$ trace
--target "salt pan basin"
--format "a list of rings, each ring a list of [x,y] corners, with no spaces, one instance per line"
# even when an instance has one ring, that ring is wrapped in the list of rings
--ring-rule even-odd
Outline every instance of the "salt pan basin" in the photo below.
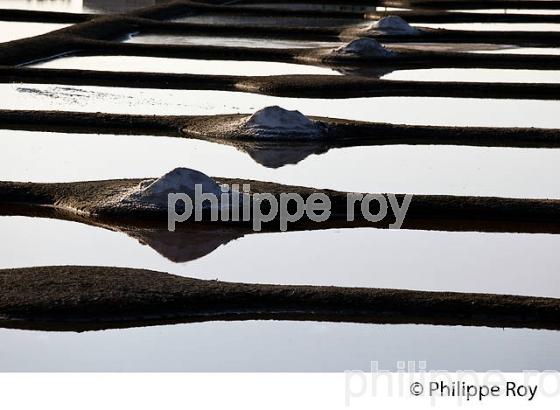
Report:
[[[287,165],[276,169],[267,168],[252,160],[248,154],[231,146],[195,139],[165,137],[71,134],[0,130],[0,179],[14,181],[57,182],[87,181],[120,178],[139,178],[156,177],[178,167],[187,167],[201,171],[210,176],[227,176],[273,182],[289,185],[324,188],[354,192],[403,192],[417,194],[438,194],[532,198],[560,198],[560,186],[557,182],[560,171],[560,149],[532,149],[423,145],[402,145],[355,147],[333,149],[321,155],[311,155],[294,165]]]
[[[403,70],[396,71],[382,77],[382,79],[391,80],[420,81],[462,82],[484,82],[507,83],[546,83],[555,84],[560,83],[560,71],[525,70],[503,69],[451,69],[435,68],[433,69],[425,69]]]
[[[452,30],[486,31],[525,31],[529,32],[533,31],[546,32],[556,32],[560,31],[560,24],[548,23],[418,23],[417,26],[439,29],[437,28]]]
[[[41,0],[1,0],[0,7],[4,9],[19,9],[32,10],[51,11],[68,12],[79,13],[83,11],[83,2],[85,1],[91,3],[96,2],[96,0],[47,0],[49,1]]]
[[[560,55],[560,48],[531,47],[513,47],[499,50],[476,50],[472,52],[478,53],[485,54],[510,54],[533,55]]]
[[[79,13],[106,13],[125,12],[136,9],[155,5],[159,0],[2,0],[0,3],[0,8],[51,11]]]
[[[7,42],[29,37],[41,35],[56,30],[69,26],[66,24],[40,23],[32,22],[16,22],[0,21],[0,43]],[[0,2],[0,9],[3,5]]]
[[[390,288],[419,290],[506,294],[560,298],[560,279],[558,275],[560,235],[396,230],[365,228],[339,229],[313,231],[248,234],[211,249],[193,259],[168,259],[169,251],[188,250],[198,246],[205,237],[204,233],[193,233],[188,241],[178,234],[165,231],[165,241],[157,241],[157,237],[136,238],[123,233],[70,221],[30,217],[9,216],[0,218],[0,239],[3,244],[3,251],[0,255],[0,268],[74,265],[113,266],[150,269],[195,278],[236,282],[257,283]],[[159,244],[156,249],[146,245],[155,242]],[[206,239],[214,231],[206,230]]]
[[[79,333],[27,331],[0,329],[2,348],[0,355],[0,371],[8,372],[17,371],[35,372],[39,371],[158,372],[217,372],[342,372],[348,369],[371,371],[371,360],[378,360],[379,370],[400,371],[396,364],[406,358],[423,358],[431,369],[487,371],[497,370],[514,372],[529,369],[541,371],[560,369],[560,356],[556,353],[560,341],[560,332],[519,329],[502,329],[413,325],[369,325],[365,324],[274,321],[248,321],[243,322],[215,322]]]
[[[250,114],[267,106],[277,105],[289,110],[297,110],[307,116],[319,116],[371,122],[389,122],[398,124],[468,126],[560,128],[560,101],[514,100],[415,97],[373,97],[338,99],[298,98],[279,97],[248,93],[206,90],[170,90],[27,84],[0,84],[0,109],[77,111],[156,115],[204,115],[241,113]]]
[[[335,47],[341,43],[335,42],[326,42],[299,40],[279,39],[271,39],[236,37],[205,36],[185,35],[142,34],[141,34],[131,35],[125,42],[147,44],[165,44],[188,45],[213,46],[236,47],[261,48],[275,48],[280,49],[303,48]]]
[[[313,75],[342,75],[331,69],[309,65],[273,62],[251,61],[217,60],[179,59],[152,57],[120,56],[73,56],[59,58],[33,64],[32,67],[43,68],[94,70],[121,72],[149,72],[191,74],[223,75],[256,76],[304,74]]]
[[[365,19],[355,18],[340,18],[310,17],[291,17],[269,16],[250,16],[250,17],[239,15],[194,15],[192,16],[187,16],[175,19],[172,21],[221,26],[249,26],[272,27],[323,27],[328,28],[337,27],[341,28],[361,23]]]
[[[463,9],[449,10],[449,12],[475,13],[496,14],[522,14],[545,15],[556,15],[560,14],[560,10],[554,9],[525,9],[509,8],[505,9],[503,8],[499,9]]]

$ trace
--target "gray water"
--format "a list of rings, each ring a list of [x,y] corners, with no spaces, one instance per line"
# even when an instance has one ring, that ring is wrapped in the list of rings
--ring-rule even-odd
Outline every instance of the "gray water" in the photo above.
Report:
[[[154,57],[120,56],[74,56],[70,57],[63,57],[30,65],[39,68],[76,69],[89,70],[147,72],[218,75],[254,76],[259,75],[282,75],[297,74],[320,75],[341,75],[336,71],[332,69],[308,65],[261,61],[211,60],[162,58]]]
[[[67,27],[67,24],[42,23],[32,22],[20,22],[0,21],[0,43],[2,43],[45,34],[49,32]]]
[[[233,282],[389,288],[560,297],[560,279],[556,273],[560,258],[557,251],[560,244],[560,235],[390,230],[368,228],[276,233],[247,233],[209,229],[171,232],[133,232],[129,234],[74,222],[42,218],[0,216],[0,238],[3,244],[0,268],[59,265],[113,266],[150,269],[184,276]]]
[[[91,265],[145,268],[196,278],[255,283],[330,285],[509,294],[560,297],[560,281],[557,274],[560,235],[358,229],[255,234],[211,230],[204,232],[184,230],[181,235],[130,233],[61,220],[12,216],[0,218],[0,268],[52,265]],[[379,361],[380,369],[397,370],[399,361],[426,360],[428,369],[510,371],[560,369],[559,332],[538,330],[406,325],[372,325],[279,321],[216,322],[79,333],[46,332],[0,329],[0,371],[317,371],[370,370],[371,361]],[[428,193],[560,198],[558,150],[425,146],[354,147],[323,152],[282,151],[282,164],[267,162],[279,153],[243,151],[210,142],[161,137],[66,134],[0,130],[0,180],[51,182],[158,176],[178,166],[188,166],[215,176],[250,178],[289,184],[354,191]],[[154,114],[210,115],[253,111],[274,104],[309,114],[368,121],[434,125],[530,126],[560,128],[559,103],[554,101],[382,97],[333,100],[282,98],[245,93],[21,84],[0,84],[0,109],[25,109]],[[273,63],[236,63],[130,57],[74,57],[50,61],[42,67],[232,74],[253,75],[301,73],[306,69],[338,74],[323,68]],[[4,0],[0,7],[86,12],[123,11],[154,4],[156,0],[68,0],[30,1]],[[558,82],[551,72],[447,72],[397,72],[389,76],[411,75],[420,80],[435,73],[439,80],[486,81],[495,80],[535,81]],[[65,25],[0,22],[1,42],[57,30]],[[263,43],[252,39],[190,37],[167,38],[175,43],[256,47]],[[485,25],[461,24],[448,27],[462,29],[521,29],[558,30],[557,25]],[[184,20],[217,24],[246,24],[246,18],[199,16]],[[357,23],[357,19],[306,19],[304,26],[326,27]],[[267,47],[317,47],[324,43],[266,40]],[[522,48],[506,50],[480,50],[476,52],[557,53],[555,49]],[[160,42],[161,36],[138,36],[131,41]],[[260,25],[278,24],[277,17],[256,19]],[[301,19],[283,19],[283,25],[302,25]]]
[[[403,192],[417,194],[438,194],[546,198],[560,198],[560,187],[556,179],[560,171],[560,149],[530,149],[419,145],[374,146],[333,149],[325,153],[302,152],[301,148],[287,149],[280,152],[265,149],[245,152],[228,145],[184,138],[138,136],[89,135],[0,130],[0,180],[47,182],[65,182],[119,178],[158,177],[177,167],[187,167],[199,170],[211,176],[226,176],[345,191],[374,192]],[[282,159],[288,164],[274,169]],[[271,165],[270,157],[275,158]]]
[[[440,29],[456,30],[489,31],[516,31],[539,32],[555,32],[560,31],[560,24],[550,23],[418,23],[413,25],[417,27],[424,27]]]
[[[124,12],[144,7],[147,7],[163,3],[170,0],[2,0],[0,3],[0,8],[52,11],[79,13],[101,13]]]
[[[183,35],[142,34],[133,34],[125,41],[132,43],[155,44],[166,44],[187,45],[210,46],[237,47],[262,48],[276,48],[280,49],[297,48],[337,47],[342,44],[338,42],[326,42],[299,40],[260,38],[213,36]]]
[[[341,28],[348,27],[363,23],[365,20],[361,18],[339,18],[317,17],[298,17],[292,16],[288,17],[276,16],[257,16],[227,15],[197,14],[175,18],[171,21],[180,22],[202,24],[221,26],[250,26],[273,27],[283,26],[284,27],[307,27],[330,28]]]
[[[370,325],[300,322],[250,321],[246,322],[218,322],[81,333],[70,333],[0,330],[0,371],[205,371],[307,372],[357,370],[371,371],[371,361],[377,361],[379,370],[398,370],[402,361],[426,361],[427,370],[497,370],[508,371],[560,369],[560,361],[556,350],[560,342],[560,332],[525,330],[406,325]]]
[[[146,89],[26,84],[0,84],[0,93],[3,97],[0,108],[22,110],[30,109],[160,115],[203,115],[241,113],[252,113],[267,106],[277,105],[290,110],[299,110],[303,114],[372,122],[389,122],[399,124],[426,125],[560,128],[560,101],[512,100],[406,97],[372,97],[337,99],[297,98],[279,97],[248,93],[206,90],[178,90]]]
[[[465,69],[455,69],[432,68],[428,69],[399,70],[381,77],[382,79],[391,80],[418,81],[464,82],[482,82],[505,83],[545,83],[556,84],[560,83],[560,72],[556,71],[530,70],[498,69],[477,69],[473,68]]]

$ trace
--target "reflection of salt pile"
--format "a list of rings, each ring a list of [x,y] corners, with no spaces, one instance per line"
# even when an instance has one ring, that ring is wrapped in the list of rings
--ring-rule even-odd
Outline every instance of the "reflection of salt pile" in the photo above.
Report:
[[[418,29],[413,27],[407,22],[399,16],[388,16],[381,19],[369,26],[366,30],[366,32],[374,32],[383,34],[396,35],[416,35],[420,33]]]
[[[167,209],[168,203],[168,194],[173,193],[182,193],[194,199],[195,195],[195,186],[200,184],[202,193],[210,193],[216,195],[220,199],[221,190],[220,186],[210,177],[201,172],[186,168],[177,168],[157,179],[144,180],[139,184],[137,188],[126,197],[123,202],[130,203],[141,206],[147,206]]]
[[[298,111],[292,111],[286,110],[278,106],[270,106],[262,109],[242,121],[242,126],[243,131],[257,138],[281,138],[289,136],[312,138],[320,136],[324,129],[323,125],[315,121],[309,119]]]
[[[368,58],[375,57],[387,57],[394,56],[395,53],[386,49],[377,40],[370,38],[360,38],[349,43],[334,50],[333,49],[333,54],[337,55]]]

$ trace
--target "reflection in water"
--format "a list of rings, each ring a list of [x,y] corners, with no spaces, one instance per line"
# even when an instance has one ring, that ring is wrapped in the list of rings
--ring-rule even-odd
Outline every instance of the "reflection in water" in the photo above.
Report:
[[[241,151],[245,152],[256,162],[268,168],[279,168],[291,164],[297,164],[306,158],[311,155],[319,155],[327,152],[330,148],[327,144],[321,143],[301,143],[291,144],[268,142],[263,142],[223,139],[219,139],[219,143],[230,145],[235,147]]]
[[[374,78],[380,78],[386,75],[390,74],[397,69],[392,67],[387,66],[379,67],[373,67],[361,65],[350,66],[340,65],[335,65],[331,67],[338,72],[344,75],[369,77]]]
[[[12,181],[57,182],[85,181],[122,178],[156,177],[178,167],[189,167],[217,177],[226,176],[295,185],[358,192],[404,192],[416,194],[440,194],[529,198],[560,198],[560,188],[556,177],[560,172],[560,149],[525,149],[422,145],[411,146],[403,145],[369,146],[331,149],[322,155],[312,155],[295,165],[271,168],[281,162],[295,162],[314,148],[312,144],[284,152],[276,159],[264,145],[262,149],[248,143],[233,146],[196,139],[170,137],[95,135],[0,130],[0,179]],[[262,166],[248,158],[245,151],[266,166]]]
[[[278,233],[252,233],[246,230],[205,227],[196,228],[185,224],[172,235],[162,227],[99,224],[74,217],[80,223],[51,219],[8,216],[0,218],[0,240],[4,245],[0,260],[0,268],[68,265],[129,267],[147,269],[203,279],[216,279],[233,282],[389,288],[560,297],[560,280],[555,269],[559,262],[556,250],[560,244],[560,235],[438,232],[409,230],[355,229],[340,229]]]
[[[79,333],[27,331],[0,329],[0,371],[266,371],[300,372],[359,370],[370,371],[372,361],[379,361],[379,369],[397,371],[397,362],[405,360],[425,360],[429,369],[489,371],[560,370],[560,356],[557,351],[560,340],[560,332],[539,330],[413,325],[371,325],[340,323],[257,321],[241,322],[213,322]]]
[[[191,261],[205,256],[211,253],[221,246],[240,238],[252,231],[241,228],[233,228],[202,226],[197,226],[183,227],[171,233],[167,228],[147,227],[115,226],[103,225],[105,228],[124,233],[129,236],[137,240],[140,244],[148,246],[170,261],[177,263],[182,263]]]

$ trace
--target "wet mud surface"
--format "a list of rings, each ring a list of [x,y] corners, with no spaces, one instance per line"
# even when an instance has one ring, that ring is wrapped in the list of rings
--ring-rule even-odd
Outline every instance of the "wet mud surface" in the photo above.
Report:
[[[151,271],[125,268],[64,266],[66,267],[43,267],[0,270],[0,280],[3,290],[0,300],[0,326],[28,329],[59,330],[72,330],[77,331],[188,321],[265,319],[288,320],[340,321],[364,323],[420,323],[487,326],[496,327],[519,327],[559,329],[560,302],[556,299],[500,295],[411,291],[403,290],[301,286],[261,285],[200,280]]]

